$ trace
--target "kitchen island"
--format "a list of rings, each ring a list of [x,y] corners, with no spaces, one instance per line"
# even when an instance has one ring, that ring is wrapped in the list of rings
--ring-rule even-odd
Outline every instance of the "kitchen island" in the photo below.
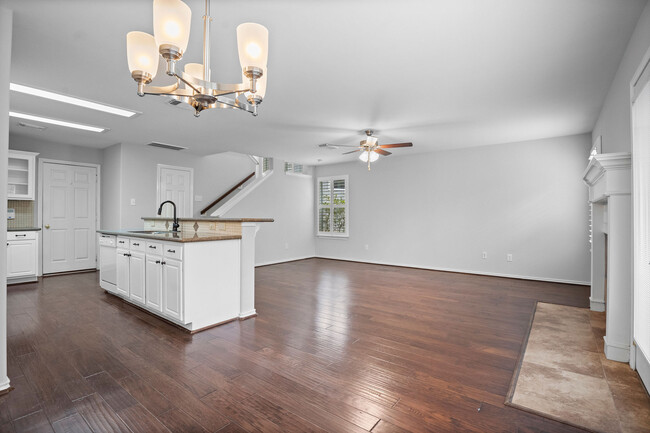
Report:
[[[144,229],[121,231],[99,230],[100,260],[100,286],[109,292],[188,331],[193,333],[237,319],[245,319],[256,315],[254,304],[254,272],[255,238],[259,222],[272,222],[272,219],[221,219],[215,218],[179,219],[180,229],[177,233],[169,230],[171,218],[145,217]]]

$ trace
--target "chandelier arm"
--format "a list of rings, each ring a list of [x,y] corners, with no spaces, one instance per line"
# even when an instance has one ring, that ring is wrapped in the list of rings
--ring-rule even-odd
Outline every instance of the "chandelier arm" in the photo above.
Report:
[[[182,73],[181,75],[177,75],[175,72],[174,75],[176,78],[192,88],[196,93],[202,93],[196,86],[184,77],[189,76],[189,74]]]
[[[179,85],[178,80],[175,84],[159,87],[161,86],[155,86],[145,85],[144,88],[146,94],[165,94],[176,91],[177,90]]]
[[[250,113],[255,113],[256,111],[253,106],[247,103],[243,103],[238,100],[232,100],[225,98],[221,99],[217,99],[217,102],[231,107],[234,108],[249,112]]]

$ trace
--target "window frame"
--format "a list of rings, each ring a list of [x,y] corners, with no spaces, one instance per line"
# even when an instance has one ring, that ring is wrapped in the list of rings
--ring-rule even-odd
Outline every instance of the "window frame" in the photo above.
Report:
[[[318,177],[316,183],[316,229],[317,237],[334,238],[349,238],[349,224],[350,220],[349,203],[350,192],[349,175],[337,175],[335,176],[330,176]],[[333,224],[334,208],[345,208],[345,232],[341,233],[331,231],[325,232],[320,232],[320,208],[330,208],[330,229],[333,229]],[[335,205],[332,198],[333,192],[333,182],[336,180],[345,180],[345,205]],[[320,185],[322,181],[327,181],[331,182],[330,193],[330,205],[321,205],[320,200]]]

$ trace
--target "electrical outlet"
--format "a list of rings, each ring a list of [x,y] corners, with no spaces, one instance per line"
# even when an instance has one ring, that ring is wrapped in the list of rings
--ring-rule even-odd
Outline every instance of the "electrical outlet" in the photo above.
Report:
[[[131,198],[130,200],[130,204],[131,206],[135,206],[136,204],[136,200],[135,198]]]
[[[289,248],[289,243],[287,242],[285,242],[285,249],[288,250]]]
[[[364,245],[365,250],[369,250],[369,245],[367,244]]]
[[[508,255],[507,253],[507,262],[512,262],[513,260],[513,255],[509,253]]]
[[[202,195],[195,195],[195,202],[202,202],[203,198],[202,199]]]
[[[487,252],[484,251],[482,254],[482,259],[487,259]]]

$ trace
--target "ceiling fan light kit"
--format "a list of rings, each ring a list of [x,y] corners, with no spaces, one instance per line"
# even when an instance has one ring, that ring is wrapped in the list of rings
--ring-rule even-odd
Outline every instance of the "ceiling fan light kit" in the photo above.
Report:
[[[371,163],[377,161],[380,155],[385,156],[393,154],[383,149],[386,148],[392,148],[411,147],[414,145],[410,142],[389,144],[383,145],[379,144],[379,139],[373,135],[374,131],[369,129],[363,131],[367,137],[359,142],[359,146],[345,145],[320,144],[319,147],[324,147],[334,149],[341,147],[354,147],[357,149],[342,153],[345,155],[360,152],[358,159],[367,164],[369,172],[371,169]]]
[[[203,110],[212,108],[239,109],[257,115],[257,109],[264,99],[267,83],[268,39],[268,31],[264,26],[254,23],[242,23],[237,28],[237,42],[243,82],[235,84],[224,84],[211,81],[210,58],[210,0],[205,0],[205,10],[203,32],[203,64],[192,63],[185,65],[184,72],[177,72],[177,62],[183,58],[189,39],[191,19],[191,9],[182,0],[153,0],[154,35],[136,31],[127,33],[127,59],[132,78],[137,82],[137,95],[162,95],[193,106],[197,118]],[[156,76],[160,57],[166,62],[166,74],[176,78],[176,83],[161,87],[149,85]],[[240,95],[244,95],[246,101],[240,100]]]

